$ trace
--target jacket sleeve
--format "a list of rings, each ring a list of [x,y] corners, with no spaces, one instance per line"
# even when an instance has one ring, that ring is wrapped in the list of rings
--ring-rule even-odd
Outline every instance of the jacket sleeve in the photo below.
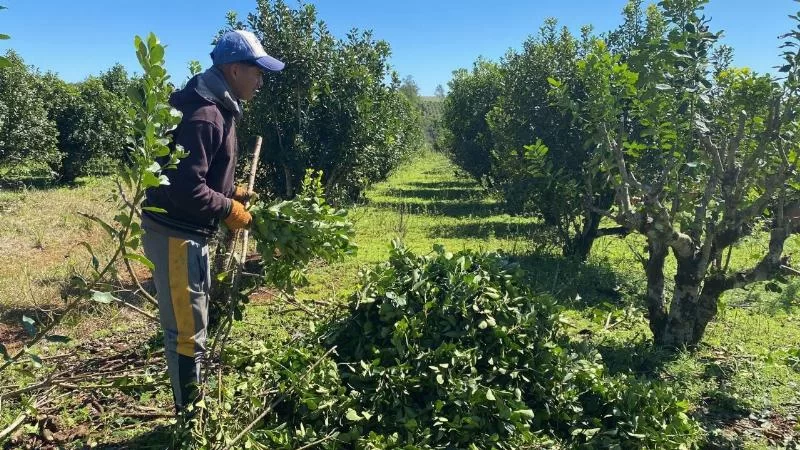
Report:
[[[222,133],[213,123],[202,121],[192,121],[181,126],[178,134],[175,138],[175,143],[181,145],[188,154],[185,158],[181,159],[175,170],[166,171],[170,182],[167,192],[172,203],[179,209],[179,213],[198,219],[207,219],[211,218],[224,219],[231,211],[231,200],[222,193],[212,190],[206,183],[206,177],[209,167],[217,151],[221,148],[222,140]]]

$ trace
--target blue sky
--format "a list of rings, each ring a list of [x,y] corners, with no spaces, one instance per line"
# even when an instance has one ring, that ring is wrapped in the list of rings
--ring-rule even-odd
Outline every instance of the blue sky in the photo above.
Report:
[[[479,54],[496,61],[511,47],[518,48],[528,35],[536,33],[545,17],[553,16],[576,32],[582,24],[594,24],[596,32],[610,30],[621,22],[620,12],[626,0],[450,0],[444,1],[319,0],[309,2],[316,5],[319,18],[325,21],[334,34],[341,37],[351,28],[373,29],[375,37],[389,42],[393,52],[391,63],[401,76],[413,75],[424,95],[431,95],[438,84],[446,85],[454,69],[471,66]],[[132,48],[133,35],[154,31],[167,46],[168,71],[179,81],[187,77],[187,61],[197,59],[206,67],[209,63],[210,40],[225,22],[225,13],[232,9],[244,16],[255,8],[255,0],[136,0],[0,0],[9,9],[0,11],[0,33],[11,34],[12,40],[0,42],[0,52],[12,47],[31,65],[56,72],[68,81],[77,81],[106,69],[118,61],[131,70],[138,68]],[[724,41],[735,48],[735,64],[766,72],[779,63],[777,36],[793,26],[787,15],[800,9],[800,5],[790,0],[712,0],[705,13],[712,18],[712,29],[725,31]]]

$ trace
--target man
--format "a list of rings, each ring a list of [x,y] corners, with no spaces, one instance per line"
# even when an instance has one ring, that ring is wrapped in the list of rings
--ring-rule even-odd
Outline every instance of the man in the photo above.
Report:
[[[142,211],[142,225],[145,231],[143,242],[145,254],[156,265],[153,275],[156,287],[168,369],[177,412],[181,412],[197,398],[201,367],[204,359],[209,296],[211,281],[210,276],[208,242],[222,221],[232,230],[250,227],[251,217],[244,205],[252,193],[234,186],[234,174],[237,157],[236,121],[242,116],[242,101],[251,100],[263,83],[262,76],[265,71],[277,72],[283,69],[284,63],[268,55],[252,32],[240,31],[227,32],[219,40],[211,54],[213,67],[191,79],[183,89],[170,96],[170,104],[184,114],[173,135],[174,143],[182,146],[188,154],[178,165],[176,170],[165,172],[171,183],[148,191],[145,205],[162,209],[167,212]]]

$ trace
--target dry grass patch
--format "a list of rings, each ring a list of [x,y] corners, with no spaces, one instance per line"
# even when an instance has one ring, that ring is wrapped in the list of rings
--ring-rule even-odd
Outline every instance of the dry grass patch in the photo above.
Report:
[[[100,228],[76,213],[82,212],[110,220],[115,210],[115,204],[109,200],[112,184],[110,179],[89,180],[82,186],[44,189],[0,190],[0,218],[6,226],[0,228],[0,321],[4,325],[3,341],[10,336],[18,336],[19,322],[23,314],[40,322],[47,321],[48,317],[62,306],[61,293],[65,281],[73,273],[88,273],[91,258],[79,242],[88,242],[99,256],[107,254],[114,247]]]

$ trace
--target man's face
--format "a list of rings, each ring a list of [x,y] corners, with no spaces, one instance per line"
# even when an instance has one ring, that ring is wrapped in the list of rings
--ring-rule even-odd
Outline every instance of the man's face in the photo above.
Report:
[[[234,79],[230,86],[237,97],[241,100],[247,101],[252,99],[257,91],[263,84],[263,72],[258,66],[241,63],[236,65]]]

